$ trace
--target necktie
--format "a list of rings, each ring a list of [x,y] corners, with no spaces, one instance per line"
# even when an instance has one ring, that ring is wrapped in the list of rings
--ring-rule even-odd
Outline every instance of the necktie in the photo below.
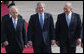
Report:
[[[71,21],[70,16],[71,15],[67,14],[67,19],[66,17],[68,28],[70,24],[70,19]]]
[[[14,18],[14,27],[16,30],[16,20]]]
[[[42,29],[43,27],[43,17],[41,13],[40,15],[40,22]]]

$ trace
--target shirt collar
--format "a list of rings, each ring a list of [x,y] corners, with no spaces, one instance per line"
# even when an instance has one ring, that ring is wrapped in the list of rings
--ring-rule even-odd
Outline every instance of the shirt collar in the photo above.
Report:
[[[10,19],[12,17],[10,13],[9,15]]]
[[[9,17],[15,19],[11,16],[13,15],[9,14]],[[17,18],[14,20],[18,20],[18,18]]]
[[[69,14],[71,17],[72,12],[70,12]]]
[[[9,17],[13,19],[14,20],[18,20],[18,18],[14,19],[10,13],[9,16]]]
[[[18,19],[19,18],[14,19],[12,16],[12,19],[17,21]]]
[[[16,19],[16,24],[18,20],[18,18],[14,19],[13,17],[12,20],[13,24],[14,23]]]
[[[39,16],[41,13],[38,13]],[[44,16],[44,13],[41,14]]]
[[[71,17],[72,13],[71,11],[68,15]],[[67,18],[67,14],[65,14],[66,16]]]

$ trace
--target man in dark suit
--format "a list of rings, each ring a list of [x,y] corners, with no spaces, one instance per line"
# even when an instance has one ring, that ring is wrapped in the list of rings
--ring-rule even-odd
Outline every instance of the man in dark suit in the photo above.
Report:
[[[55,25],[56,29],[55,27],[56,41],[57,45],[60,46],[60,52],[63,53],[75,53],[76,51],[76,43],[78,46],[81,42],[81,36],[80,38],[81,32],[81,22],[79,14],[77,14],[73,12],[72,11],[71,3],[66,3],[65,7],[64,8],[64,13],[58,15],[57,22],[56,23],[56,27]]]
[[[9,9],[9,11],[10,13],[4,16],[3,17],[1,25],[1,37],[2,45],[6,47],[5,48],[7,53],[22,53],[24,47],[26,47],[27,43],[27,39],[25,25],[25,20],[23,20],[22,16],[18,15],[18,8],[17,10],[16,6],[11,6]]]
[[[51,53],[51,44],[54,45],[55,44],[55,40],[54,29],[54,24],[53,20],[52,15],[48,13],[44,13],[44,4],[39,2],[38,4],[37,2],[37,6],[36,11],[37,13],[31,16],[29,23],[28,31],[27,35],[28,33],[27,37],[28,35],[28,39],[30,46],[33,45],[34,53]]]

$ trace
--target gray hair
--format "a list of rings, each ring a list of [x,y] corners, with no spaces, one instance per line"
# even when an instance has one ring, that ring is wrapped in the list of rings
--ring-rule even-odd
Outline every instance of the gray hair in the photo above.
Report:
[[[40,2],[38,2],[37,4],[37,8],[39,5],[43,5],[45,8],[45,4]]]

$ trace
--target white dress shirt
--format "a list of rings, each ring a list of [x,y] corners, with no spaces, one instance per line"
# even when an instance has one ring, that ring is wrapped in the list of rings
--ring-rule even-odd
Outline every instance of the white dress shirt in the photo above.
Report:
[[[10,13],[9,15],[10,19],[12,17]]]

